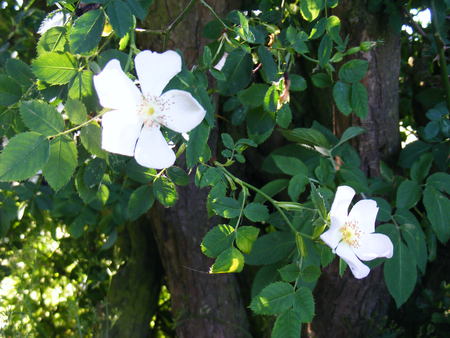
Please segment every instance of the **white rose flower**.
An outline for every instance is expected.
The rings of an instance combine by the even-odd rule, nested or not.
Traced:
[[[369,261],[379,257],[391,258],[393,254],[393,245],[389,237],[383,234],[375,233],[375,222],[378,209],[376,202],[374,200],[366,199],[358,201],[348,214],[349,206],[356,192],[351,187],[345,186],[340,186],[337,190],[330,212],[331,225],[328,231],[324,232],[320,237],[329,247],[347,263],[355,277],[359,279],[366,277],[370,271],[368,267],[360,261]]]
[[[119,61],[115,59],[109,61],[101,72],[94,77],[94,83],[101,105],[112,110],[105,113],[102,118],[102,148],[110,152],[134,157],[140,165],[151,168],[162,169],[173,165],[176,158],[174,153],[166,141],[160,130],[161,125],[179,133],[185,133],[191,130],[201,123],[206,113],[204,109],[190,93],[180,90],[170,90],[164,93],[162,91],[173,77],[181,71],[182,64],[180,55],[173,51],[167,51],[162,54],[146,50],[139,53],[135,58],[136,70],[140,85],[140,91],[122,70]]]

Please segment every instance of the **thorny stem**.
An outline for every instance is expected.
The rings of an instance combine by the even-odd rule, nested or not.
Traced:
[[[246,182],[241,180],[233,175],[227,170],[222,166],[218,166],[225,174],[225,175],[229,177],[238,184],[244,187],[252,190],[259,194],[269,201],[281,215],[284,220],[291,230],[295,233],[297,233],[302,236],[311,239],[313,238],[309,235],[297,231],[287,216],[284,212],[279,206],[277,202],[268,195],[261,190],[250,184]]]

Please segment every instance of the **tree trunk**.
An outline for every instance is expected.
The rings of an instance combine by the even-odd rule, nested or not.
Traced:
[[[137,223],[130,223],[122,233],[118,245],[122,255],[126,257],[126,263],[113,278],[108,295],[109,309],[110,315],[113,319],[113,325],[107,337],[150,337],[150,332],[149,327],[150,321],[157,309],[162,276],[162,268],[150,226],[144,221]]]
[[[398,153],[400,140],[398,128],[398,79],[400,67],[400,34],[392,29],[387,22],[385,15],[368,12],[365,1],[348,1],[341,1],[336,14],[344,24],[343,34],[351,33],[350,46],[358,45],[362,41],[384,41],[376,48],[359,56],[369,61],[369,71],[363,82],[368,90],[369,102],[369,112],[367,118],[362,120],[354,117],[349,118],[335,112],[333,120],[335,132],[339,136],[349,125],[360,125],[366,129],[366,133],[358,137],[355,144],[362,161],[361,168],[369,177],[379,176],[379,165],[381,160],[389,162]],[[322,275],[315,292],[317,304],[317,314],[312,325],[313,334],[318,337],[368,337],[376,335],[380,327],[380,320],[388,311],[390,299],[383,281],[383,275],[380,267],[374,269],[367,278],[360,280],[355,279],[348,270],[341,279],[338,274],[337,259]]]
[[[248,323],[245,308],[242,302],[237,281],[234,275],[211,275],[207,272],[213,261],[203,255],[200,250],[200,244],[203,237],[213,225],[213,221],[208,219],[206,208],[206,199],[208,191],[204,189],[200,190],[193,183],[194,171],[191,175],[191,184],[186,187],[178,187],[179,200],[175,206],[169,209],[158,206],[150,214],[152,226],[167,279],[167,284],[171,295],[172,309],[177,337],[248,337]],[[197,2],[173,30],[166,42],[166,49],[170,48],[182,50],[187,65],[191,65],[199,56],[205,43],[202,33],[203,25],[213,18],[211,13]],[[189,1],[167,0],[169,1],[156,1],[144,26],[156,29],[169,26],[188,5]],[[164,36],[149,35],[139,40],[139,47],[160,50],[164,48]],[[227,6],[236,6],[231,2],[217,1],[207,1],[219,15],[224,14]]]

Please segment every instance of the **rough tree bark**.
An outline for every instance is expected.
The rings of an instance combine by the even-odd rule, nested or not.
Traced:
[[[400,141],[398,127],[398,81],[400,66],[400,33],[396,32],[387,24],[385,15],[370,13],[367,9],[365,0],[352,1],[341,1],[336,14],[343,23],[344,34],[349,33],[351,38],[350,45],[358,45],[362,41],[376,41],[383,40],[383,42],[373,50],[359,56],[369,61],[369,71],[363,82],[368,90],[369,102],[369,112],[367,118],[362,120],[354,117],[347,118],[335,111],[333,118],[335,132],[339,135],[350,125],[361,125],[367,132],[358,138],[355,145],[361,157],[361,169],[370,177],[379,176],[379,160],[390,161],[399,151]],[[338,274],[337,259],[322,275],[315,292],[317,304],[317,314],[311,327],[316,337],[371,337],[380,329],[380,320],[387,312],[390,299],[383,282],[383,275],[380,267],[375,268],[365,280],[356,280],[348,270],[342,279]]]
[[[162,278],[162,268],[151,229],[146,220],[141,221],[128,224],[122,233],[117,246],[123,256],[126,257],[126,263],[113,278],[108,295],[109,311],[111,315],[115,320],[112,327],[108,333],[108,337],[149,337],[150,334],[149,325],[150,320],[157,310],[158,301]]]

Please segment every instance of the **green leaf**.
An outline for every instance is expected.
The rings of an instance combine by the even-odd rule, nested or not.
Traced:
[[[72,177],[79,161],[77,159],[78,155],[76,145],[74,141],[61,135],[60,137],[53,139],[50,144],[50,153],[48,161],[42,170],[46,180],[55,191],[57,191],[66,185]]]
[[[84,180],[84,167],[80,167],[77,172],[75,179],[75,186],[78,193],[78,194],[85,204],[88,204],[92,202],[96,199],[96,190],[92,189],[90,189],[85,185]]]
[[[255,41],[255,37],[251,30],[250,29],[249,25],[249,21],[245,15],[241,12],[239,11],[234,12],[237,14],[239,19],[240,27],[237,28],[236,31],[242,39],[250,43],[254,43]]]
[[[367,178],[363,172],[357,167],[346,166],[344,164],[338,172],[338,175],[342,177],[343,180],[346,184],[351,186],[362,192],[366,192],[370,191]]]
[[[135,16],[141,20],[144,20],[147,14],[147,10],[142,6],[139,0],[126,0],[126,1],[132,12]],[[153,0],[148,1],[148,0],[144,3],[148,4],[147,7]]]
[[[427,186],[424,191],[423,202],[425,206],[427,217],[429,219],[434,232],[441,243],[445,244],[450,237],[450,200],[436,189],[431,186]]]
[[[251,253],[246,256],[246,263],[252,265],[269,265],[278,262],[288,256],[295,248],[295,239],[291,233],[287,232],[276,231],[259,237],[254,244]]]
[[[258,203],[252,202],[247,205],[244,209],[244,215],[250,220],[254,222],[262,222],[266,221],[269,216],[269,212],[267,207],[265,205]]]
[[[334,86],[333,89],[333,97],[337,107],[341,113],[342,112],[345,115],[349,115],[352,111],[352,107],[350,101],[350,97],[351,89],[350,85],[340,81],[337,81]]]
[[[300,173],[294,176],[293,176],[289,182],[288,191],[289,196],[293,202],[297,201],[301,193],[305,191],[307,185],[308,185],[309,181],[308,177],[304,174]]]
[[[272,156],[273,160],[279,169],[284,173],[288,175],[295,176],[299,174],[306,176],[308,175],[308,169],[302,161],[295,157],[278,154]]]
[[[225,218],[229,218],[230,219],[239,216],[241,208],[239,201],[229,197],[220,197],[213,199],[212,203],[213,203],[212,207],[215,212],[219,215]]]
[[[107,186],[104,184],[100,184],[96,192],[96,196],[103,206],[106,205],[107,202],[110,194],[108,186]]]
[[[402,236],[405,240],[408,247],[415,256],[418,268],[424,275],[426,267],[428,255],[426,242],[425,235],[421,227],[417,225],[413,224],[404,224],[400,226]]]
[[[90,71],[81,71],[73,78],[69,86],[69,90],[68,94],[69,98],[81,100],[79,99],[93,95],[93,73]]]
[[[297,265],[297,264],[292,263],[282,267],[282,268],[278,270],[283,280],[284,281],[289,282],[293,282],[297,279],[300,274],[300,271]]]
[[[342,40],[339,34],[340,32],[341,24],[340,19],[336,16],[333,15],[327,18],[327,20],[326,29],[330,35],[333,40],[334,41],[338,44],[342,43]]]
[[[40,55],[47,52],[64,52],[67,41],[66,35],[66,31],[65,27],[53,27],[44,33],[39,40],[37,46],[37,54]]]
[[[165,177],[160,177],[154,181],[153,186],[154,193],[157,200],[162,204],[167,207],[173,206],[177,202],[178,198],[178,194],[174,183]]]
[[[93,122],[82,128],[80,134],[81,142],[87,151],[96,156],[104,159],[107,157],[107,153],[101,148],[101,128],[97,123]]]
[[[301,270],[301,279],[307,283],[312,283],[316,281],[320,276],[321,275],[321,271],[319,267],[315,265],[311,265]],[[324,252],[324,254],[329,253],[333,253],[329,250]]]
[[[313,27],[310,32],[309,39],[311,40],[320,38],[322,36],[326,29],[327,23],[327,18],[322,18],[318,20]]]
[[[346,129],[342,135],[338,143],[334,146],[335,148],[353,138],[365,132],[366,131],[364,128],[360,127],[353,126]]]
[[[240,226],[237,231],[236,236],[236,243],[237,247],[244,253],[248,255],[251,251],[254,243],[258,237],[259,231],[259,229],[255,227],[251,226]]]
[[[382,222],[386,222],[391,220],[392,209],[390,203],[388,203],[385,199],[377,197],[373,197],[373,198],[377,203],[378,208],[379,206],[379,211],[376,218],[377,220]]]
[[[222,142],[226,148],[233,150],[235,145],[233,139],[230,134],[226,133],[222,133],[221,136]]]
[[[201,249],[202,253],[209,257],[214,258],[220,255],[224,251],[232,246],[233,241],[235,237],[234,228],[229,225],[221,224],[212,228],[205,236],[201,244]]]
[[[255,142],[259,144],[265,141],[272,133],[273,129],[275,125],[275,121],[273,113],[268,112],[261,109],[253,109],[248,111],[246,119],[247,121],[247,132],[249,137]]]
[[[32,85],[34,79],[34,75],[31,70],[30,66],[24,62],[18,59],[11,59],[6,60],[5,66],[6,72],[16,81],[21,85],[27,88]]]
[[[81,101],[74,99],[68,99],[66,102],[64,109],[69,119],[72,123],[77,125],[82,123],[86,121],[87,119],[87,111],[85,106]]]
[[[311,76],[311,79],[314,85],[315,86],[319,88],[326,88],[332,85],[333,83],[332,79],[331,78],[327,73],[321,73],[316,73]]]
[[[186,153],[186,161],[188,168],[192,168],[194,166],[199,162],[207,161],[210,158],[205,158],[205,151],[210,149],[207,144],[209,136],[210,128],[205,120],[202,123],[192,130],[189,134],[189,140],[187,144]]]
[[[223,179],[223,175],[221,170],[219,168],[213,167],[209,167],[203,172],[202,173],[200,178],[199,176],[201,171],[197,171],[197,185],[201,188],[208,186],[214,186]]]
[[[301,323],[298,318],[297,314],[291,309],[290,309],[285,312],[279,316],[277,318],[272,329],[271,338],[299,338],[301,335]]]
[[[128,203],[127,210],[128,219],[132,221],[136,220],[142,215],[146,213],[153,205],[155,200],[153,191],[152,186],[148,185],[143,185],[138,188],[131,193]]]
[[[407,144],[405,148],[402,149],[400,154],[399,161],[399,165],[404,168],[410,168],[417,159],[424,153],[431,149],[431,145],[422,141],[418,140],[411,143]]]
[[[270,197],[274,196],[275,195],[285,189],[288,184],[288,180],[286,179],[277,179],[270,182],[263,186],[260,190]],[[254,198],[254,202],[258,202],[260,203],[265,201],[266,199],[264,196],[258,193]]]
[[[419,200],[421,196],[421,191],[420,187],[417,182],[408,180],[404,180],[399,186],[397,190],[396,199],[396,204],[397,208],[404,209],[409,209],[415,206]]]
[[[218,89],[221,94],[230,96],[247,87],[251,80],[253,64],[252,59],[250,54],[241,49],[236,49],[230,53],[227,58],[224,66],[221,71],[226,75],[226,81],[217,81]]]
[[[239,92],[238,95],[239,101],[244,105],[250,108],[255,108],[263,105],[264,98],[269,87],[268,85],[259,83],[253,83],[250,87]]]
[[[122,38],[125,34],[129,32],[133,25],[133,17],[130,9],[124,1],[120,0],[116,0],[109,2],[109,3],[106,9],[107,14],[110,22],[114,30],[119,38]]]
[[[294,312],[298,315],[302,323],[307,323],[311,322],[314,316],[315,310],[314,298],[310,289],[306,287],[299,287],[295,293],[293,306],[294,308]]]
[[[276,119],[276,123],[282,128],[288,128],[292,120],[292,112],[290,108],[289,104],[284,104],[277,112]]]
[[[210,271],[211,274],[220,273],[228,273],[241,272],[243,268],[244,264],[244,257],[240,251],[233,247],[222,252],[216,259],[215,263],[211,266]]]
[[[368,61],[359,59],[355,59],[349,61],[342,66],[339,71],[339,80],[349,83],[353,83],[358,82],[364,78],[367,72],[368,68]]]
[[[362,83],[357,82],[352,84],[351,93],[351,105],[354,112],[357,116],[363,119],[367,116],[368,112],[368,94],[366,88]]]
[[[20,107],[20,112],[22,119],[27,127],[33,131],[35,131],[46,136],[56,135],[64,129],[64,121],[60,113],[56,109],[56,108],[46,103],[39,101],[35,100],[31,101],[23,102]]]
[[[324,135],[319,131],[315,129],[311,128],[296,128],[291,130],[283,130],[282,133],[284,137],[290,141],[313,146],[317,146],[325,148],[329,148],[330,146],[328,141]]]
[[[407,300],[413,291],[416,284],[417,276],[416,262],[415,255],[411,251],[401,240],[397,230],[394,230],[397,235],[390,237],[394,245],[394,254],[392,258],[387,260],[384,264],[384,278],[388,290],[394,299],[398,308]]]
[[[323,219],[327,219],[328,215],[328,212],[325,206],[325,202],[323,197],[316,187],[313,183],[310,184],[311,190],[311,199],[314,205],[319,212]]]
[[[323,0],[302,0],[300,3],[300,10],[302,17],[306,20],[310,22],[314,20],[319,16],[320,12],[323,7]]]
[[[270,83],[274,81],[278,80],[278,69],[277,65],[274,60],[273,57],[272,53],[265,47],[261,45],[261,46],[258,47],[258,54],[261,64],[262,62],[261,74],[265,82]]]
[[[96,47],[100,41],[105,21],[104,11],[97,9],[87,12],[77,19],[75,21],[69,35],[69,42],[71,51],[76,54],[79,54],[91,51]]]
[[[0,74],[0,106],[8,106],[13,104],[19,101],[22,95],[22,91],[20,85],[10,77],[5,75]]]
[[[262,290],[257,296],[252,299],[250,307],[254,313],[258,314],[262,314],[269,315],[280,314],[292,307],[294,299],[294,291],[293,287],[289,283],[281,282],[276,282],[269,285]]]
[[[414,162],[414,163],[411,168],[410,175],[413,180],[419,183],[421,183],[425,178],[428,174],[432,165],[433,159],[433,155],[430,153],[426,153],[421,155],[418,161]]]
[[[450,195],[450,175],[446,173],[442,172],[437,172],[428,177],[426,183],[427,186],[431,186],[440,191],[445,192]]]
[[[90,188],[96,188],[102,182],[104,174],[106,170],[106,162],[100,158],[91,159],[87,164],[84,169],[83,179],[86,186]]]
[[[188,185],[189,183],[189,177],[187,173],[181,168],[176,166],[171,167],[167,169],[167,174],[171,181],[178,185],[183,186]]]
[[[78,69],[76,60],[74,56],[68,53],[47,52],[39,55],[32,63],[32,69],[37,78],[50,84],[59,85],[68,83],[70,80],[78,74]]]
[[[331,53],[333,48],[333,43],[329,35],[324,35],[324,36],[321,40],[318,50],[318,56],[319,64],[321,67],[325,67],[325,66],[329,61],[331,57]]]
[[[24,132],[17,135],[10,139],[8,143],[0,155],[0,181],[18,181],[26,179],[36,174],[39,170],[43,168],[49,157],[49,141],[43,136],[34,132]]]
[[[290,86],[290,91],[304,91],[307,87],[307,83],[304,77],[301,76],[296,74],[289,74]]]

